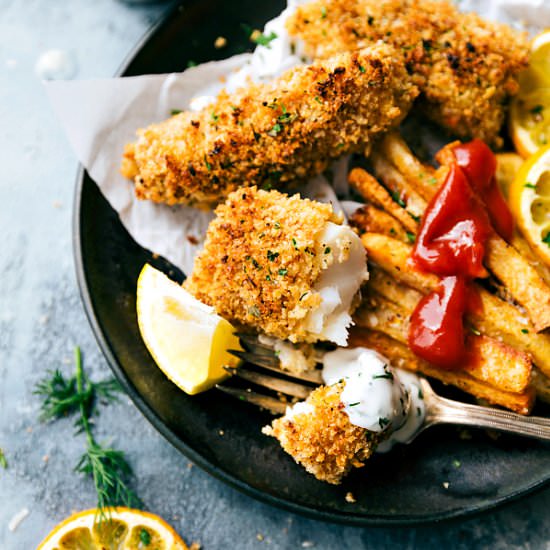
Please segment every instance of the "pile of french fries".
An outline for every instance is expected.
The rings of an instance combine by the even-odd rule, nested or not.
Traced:
[[[460,370],[446,370],[435,367],[414,355],[407,345],[410,316],[422,296],[438,286],[439,277],[415,270],[408,261],[423,214],[429,202],[445,179],[454,157],[450,143],[435,156],[440,165],[437,169],[420,161],[411,151],[399,134],[391,133],[375,148],[369,158],[374,175],[361,168],[354,168],[349,175],[350,184],[363,198],[366,204],[353,215],[350,223],[358,229],[368,254],[371,275],[362,304],[354,316],[356,324],[351,335],[351,345],[372,347],[390,359],[394,364],[455,386],[484,401],[507,408],[522,414],[529,414],[537,397],[550,403],[550,334],[544,330],[550,327],[550,271],[535,257],[526,241],[516,232],[510,244],[494,233],[487,242],[485,262],[490,278],[476,284],[482,308],[466,317],[468,359]]]

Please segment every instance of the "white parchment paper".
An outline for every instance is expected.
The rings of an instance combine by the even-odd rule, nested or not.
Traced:
[[[213,100],[222,87],[232,90],[245,84],[248,78],[259,81],[272,79],[289,68],[300,63],[300,52],[293,53],[284,28],[284,21],[297,6],[307,0],[288,0],[288,6],[280,16],[267,23],[264,32],[278,34],[268,47],[258,46],[253,54],[242,54],[222,61],[206,63],[177,74],[71,81],[50,81],[46,83],[47,94],[78,158],[119,216],[124,226],[138,244],[166,258],[186,273],[190,273],[195,255],[202,245],[204,234],[213,214],[185,206],[169,207],[135,199],[132,183],[121,176],[119,170],[121,158],[125,144],[134,140],[136,130],[167,118],[173,109],[198,109]],[[488,18],[508,23],[517,28],[526,28],[532,33],[550,25],[550,0],[462,0],[457,3],[464,11],[477,11]],[[347,213],[353,210],[354,205],[349,203],[339,205],[331,186],[323,176],[318,176],[307,185],[302,194],[314,198],[330,201]],[[346,159],[333,167],[334,179],[330,183],[340,195],[346,191]]]

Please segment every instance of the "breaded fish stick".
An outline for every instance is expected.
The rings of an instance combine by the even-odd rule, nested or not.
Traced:
[[[461,138],[477,137],[491,144],[500,144],[498,133],[504,121],[506,104],[510,96],[518,91],[517,74],[528,62],[528,44],[524,35],[504,25],[485,21],[474,13],[462,14],[451,2],[430,0],[315,0],[299,7],[286,23],[290,34],[303,42],[307,55],[324,58],[345,51],[360,49],[381,40],[404,52],[408,69],[421,89],[422,104],[429,117]]]
[[[332,160],[347,153],[367,151],[376,136],[397,126],[406,115],[418,92],[406,70],[403,55],[389,46],[380,44],[352,53],[345,53],[324,61],[292,69],[271,84],[251,84],[233,94],[221,93],[216,101],[198,113],[183,112],[163,122],[140,130],[137,142],[127,145],[121,170],[124,175],[134,180],[137,197],[167,204],[182,204],[210,206],[224,200],[230,192],[244,185],[281,186],[322,172]]]
[[[351,323],[351,310],[355,308],[359,289],[368,276],[365,251],[360,239],[349,226],[344,226],[329,204],[323,204],[294,195],[290,197],[275,190],[265,191],[252,187],[239,189],[231,194],[225,203],[216,207],[216,217],[209,225],[204,248],[196,258],[191,275],[184,284],[188,291],[201,301],[215,308],[218,314],[233,322],[250,327],[273,337],[299,342],[331,341],[344,346],[347,340],[347,328]]]
[[[284,416],[273,421],[272,425],[263,428],[263,433],[277,438],[286,452],[319,480],[338,485],[344,476],[353,468],[361,467],[376,449],[381,436],[351,423],[340,400],[342,384],[331,386],[322,386],[313,391],[304,403],[300,403],[289,409]]]

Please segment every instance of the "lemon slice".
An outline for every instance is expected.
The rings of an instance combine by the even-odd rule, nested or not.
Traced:
[[[187,546],[178,534],[160,517],[144,511],[120,507],[107,510],[108,518],[100,522],[97,516],[97,509],[92,509],[74,514],[56,526],[39,546],[37,550],[104,550],[108,549],[127,550],[188,550]]]
[[[234,326],[215,313],[214,309],[198,301],[182,287],[154,268],[146,264],[141,271],[137,285],[137,314],[140,331],[146,346],[157,364],[170,380],[187,393],[192,395],[208,389],[228,376],[223,366],[235,367],[240,361],[228,352],[229,349],[241,349],[238,338],[234,334]]]
[[[520,155],[525,158],[536,152],[538,148],[550,143],[550,29],[536,36],[531,45],[530,63],[528,68],[520,74],[519,79],[520,90],[512,103],[510,111],[510,133],[515,146]]]
[[[509,203],[516,217],[519,228],[534,250],[546,264],[550,265],[550,146],[541,149],[524,163],[520,169],[510,189]]]
[[[525,160],[521,156],[515,153],[505,152],[507,153],[499,153],[495,155],[497,163],[496,174],[496,180],[505,198],[508,199],[509,195],[509,190],[516,177],[517,173]]]

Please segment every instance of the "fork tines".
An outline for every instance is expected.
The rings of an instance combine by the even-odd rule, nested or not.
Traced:
[[[224,367],[229,373],[256,386],[276,392],[280,395],[289,397],[293,400],[306,398],[316,386],[322,384],[321,372],[317,370],[300,373],[291,373],[282,369],[278,358],[273,349],[268,345],[260,343],[253,335],[237,333],[246,351],[238,350],[229,350],[230,353],[243,360],[246,364],[235,368]],[[287,404],[277,397],[261,394],[253,391],[249,388],[243,389],[224,384],[215,386],[220,390],[237,398],[269,410],[277,414],[281,414],[285,412]]]

